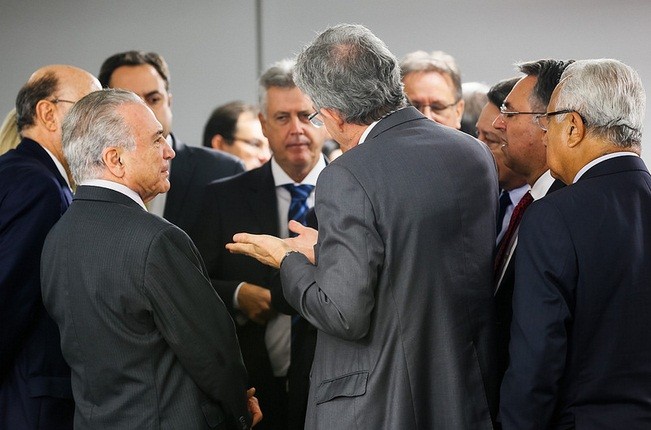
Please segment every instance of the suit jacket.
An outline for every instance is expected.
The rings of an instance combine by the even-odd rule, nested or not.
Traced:
[[[224,247],[226,243],[232,242],[233,235],[238,232],[247,232],[257,234],[279,235],[278,203],[270,161],[260,167],[234,177],[212,183],[205,188],[204,206],[195,227],[190,232],[205,261],[211,278],[212,284],[235,317],[241,314],[233,308],[233,296],[238,285],[244,281],[266,288],[271,288],[274,283],[280,283],[277,271],[249,257],[230,253]],[[287,398],[284,387],[279,386],[273,373],[265,342],[266,327],[248,320],[243,324],[236,325],[245,364],[248,371],[250,385],[254,386],[265,418],[259,423],[260,428],[287,428],[287,418],[283,415],[287,409],[287,405],[279,400]]]
[[[512,316],[512,300],[515,281],[516,259],[518,245],[516,244],[515,248],[505,270],[504,275],[499,283],[496,287],[495,295],[497,326],[498,364],[499,378],[501,380],[509,364],[509,351],[510,331]],[[559,180],[554,180],[546,195],[565,187],[565,184]],[[497,249],[500,248],[498,243]]]
[[[642,159],[627,156],[606,160],[592,167],[575,183],[532,204],[523,217],[516,266],[516,282],[513,300],[513,322],[511,330],[511,362],[502,386],[501,413],[504,429],[648,429],[651,421],[651,290],[651,177]]]
[[[319,236],[316,250],[317,266],[310,264],[302,254],[291,253],[280,267],[283,289],[288,302],[319,330],[312,371],[306,429],[491,429],[491,408],[496,408],[497,382],[491,375],[495,368],[493,351],[492,262],[498,189],[496,169],[490,151],[474,138],[427,119],[411,106],[382,119],[371,131],[366,141],[335,159],[318,179],[315,208],[319,223]]]
[[[58,328],[43,306],[39,273],[42,246],[48,232],[66,210],[73,198],[66,182],[45,150],[34,140],[23,139],[17,148],[0,157],[0,429],[71,429],[74,410],[70,380],[70,370],[61,353]]]
[[[43,299],[46,307],[60,328],[63,353],[72,370],[72,385],[76,403],[75,429],[167,429],[250,428],[250,419],[246,404],[246,377],[232,321],[223,304],[212,288],[199,253],[187,235],[174,225],[145,211],[129,197],[110,189],[80,185],[70,208],[48,235],[43,249],[42,276]]]
[[[189,230],[196,221],[198,213],[201,208],[204,187],[209,183],[215,180],[235,175],[244,171],[244,166],[238,158],[224,152],[202,147],[189,146],[178,140],[172,133],[173,148],[176,154],[172,162],[170,177],[171,186],[166,198],[163,217],[185,231]]]

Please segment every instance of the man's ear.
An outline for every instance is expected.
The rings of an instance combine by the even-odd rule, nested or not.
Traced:
[[[172,105],[172,101],[173,97],[171,92],[168,92],[168,105],[171,109]]]
[[[337,127],[338,130],[342,131],[344,127],[345,123],[344,117],[338,110],[330,108],[322,108],[319,113],[326,118]]]
[[[41,100],[37,103],[35,111],[36,117],[36,121],[40,122],[48,131],[54,132],[60,125],[57,118],[55,114],[55,104],[47,100]]]
[[[102,159],[106,167],[112,175],[118,178],[122,178],[125,173],[125,167],[121,158],[122,152],[121,148],[112,147],[108,147],[103,150],[102,155]]]
[[[211,142],[211,148],[219,150],[223,150],[225,145],[226,145],[226,142],[222,135],[218,134],[217,134],[212,137]]]
[[[258,112],[258,119],[259,119],[264,136],[268,138],[267,129],[267,120],[261,111],[259,114]]]
[[[586,132],[586,128],[584,122],[579,114],[575,112],[572,112],[567,115],[570,115],[569,124],[569,128],[567,129],[568,141],[568,147],[572,148],[579,144],[584,138]]]

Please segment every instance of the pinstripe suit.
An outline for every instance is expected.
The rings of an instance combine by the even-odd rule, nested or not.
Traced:
[[[63,353],[72,370],[72,384],[76,402],[75,429],[168,429],[249,428],[251,422],[246,408],[245,373],[232,320],[210,284],[201,257],[188,236],[174,225],[145,211],[134,201],[119,192],[95,186],[80,186],[69,210],[47,237],[43,250],[42,279],[43,297],[46,307],[60,328]]]

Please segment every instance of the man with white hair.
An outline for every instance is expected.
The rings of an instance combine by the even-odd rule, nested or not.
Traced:
[[[641,131],[645,108],[645,94],[638,73],[617,60],[580,60],[567,67],[553,93],[546,112],[533,117],[546,134],[547,160],[553,176],[569,185],[532,204],[522,219],[517,258],[510,349],[510,363],[501,388],[501,420],[505,430],[578,428],[648,429],[651,418],[651,314],[651,176],[639,156],[642,136]]]

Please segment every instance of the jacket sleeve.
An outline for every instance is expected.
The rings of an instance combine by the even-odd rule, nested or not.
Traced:
[[[161,333],[193,380],[210,399],[221,404],[234,418],[236,422],[246,422],[249,426],[251,422],[247,407],[246,392],[246,371],[243,363],[233,322],[223,303],[212,288],[200,255],[187,235],[179,229],[171,225],[156,236],[149,249],[146,266],[145,281],[146,292],[151,301],[156,324]]]
[[[349,170],[342,166],[331,163],[321,174],[318,181],[315,209],[319,221],[318,252],[317,266],[313,265],[303,256],[297,253],[288,255],[281,267],[282,287],[287,301],[307,320],[319,330],[340,338],[350,340],[360,339],[366,335],[370,326],[370,317],[375,305],[375,288],[384,257],[384,247],[379,233],[375,227],[375,213],[366,191]]]

